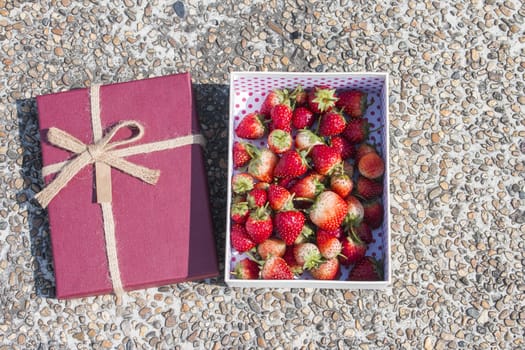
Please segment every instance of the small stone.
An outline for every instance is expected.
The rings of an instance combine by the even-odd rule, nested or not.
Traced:
[[[185,14],[185,6],[183,2],[181,1],[176,1],[172,6],[173,10],[174,10],[176,15],[180,18],[184,18]]]
[[[434,348],[433,339],[429,336],[425,338],[424,343],[424,349],[427,350],[433,350]]]

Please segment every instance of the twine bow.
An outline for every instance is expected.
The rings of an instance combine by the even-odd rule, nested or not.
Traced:
[[[112,152],[115,148],[140,140],[144,134],[144,129],[142,125],[135,121],[122,121],[112,127],[106,135],[101,139],[93,144],[87,145],[65,131],[53,127],[48,130],[47,137],[49,143],[55,146],[72,152],[77,155],[73,160],[65,165],[55,179],[39,193],[35,197],[41,206],[45,208],[61,189],[65,187],[70,180],[83,168],[88,165],[99,162],[118,169],[125,173],[135,177],[149,184],[156,184],[160,174],[160,170],[153,170],[130,162]],[[101,181],[97,176],[96,192],[97,190],[97,202],[111,202],[111,182],[107,181]],[[134,135],[126,140],[110,142],[120,130],[126,128],[139,131]]]
[[[138,122],[133,120],[121,121],[109,129],[107,133],[103,135],[100,113],[100,85],[93,85],[90,90],[91,120],[93,135],[93,144],[86,144],[63,130],[53,127],[48,130],[47,139],[54,146],[73,152],[76,156],[70,160],[49,165],[42,169],[43,176],[55,173],[59,173],[35,198],[44,209],[50,202],[82,168],[91,164],[95,164],[95,184],[97,201],[101,206],[109,271],[113,290],[119,301],[124,291],[119,269],[115,234],[116,230],[111,201],[111,167],[118,169],[147,183],[155,185],[160,175],[160,170],[153,170],[125,160],[124,157],[166,150],[192,144],[204,145],[205,141],[203,136],[199,134],[193,134],[160,141],[129,146],[129,144],[141,139],[144,134],[144,127]],[[130,137],[120,141],[112,141],[119,131],[126,128],[136,132]]]

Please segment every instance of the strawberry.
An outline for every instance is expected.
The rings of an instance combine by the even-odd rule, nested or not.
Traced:
[[[280,211],[286,204],[288,202],[291,200],[292,196],[289,191],[285,188],[279,185],[275,184],[270,184],[267,191],[268,193],[268,201],[270,206],[272,210],[276,211]]]
[[[254,147],[254,156],[248,165],[248,172],[255,178],[260,181],[270,183],[273,179],[273,173],[276,163],[277,165],[278,157],[270,149],[264,148],[259,149]]]
[[[273,229],[273,224],[272,219],[269,212],[265,207],[261,207],[251,212],[245,224],[246,231],[251,238],[256,244],[260,244],[271,236]]]
[[[263,122],[262,116],[255,112],[254,113],[250,113],[245,116],[239,123],[235,130],[236,135],[241,138],[250,139],[258,139],[264,136],[266,131],[266,127]]]
[[[274,176],[280,178],[284,177],[291,178],[299,177],[306,173],[307,169],[307,162],[303,155],[301,155],[298,151],[294,150],[290,150],[282,154],[274,170]]]
[[[372,145],[365,143],[361,144],[356,148],[355,160],[356,162],[356,165],[360,159],[365,155],[369,153],[377,153],[377,152],[376,148]]]
[[[385,170],[385,164],[382,158],[375,152],[371,152],[361,157],[357,165],[358,171],[365,177],[371,179],[378,179],[384,174]]]
[[[333,231],[318,230],[316,237],[316,243],[321,255],[326,259],[331,259],[338,256],[341,252],[342,246],[341,241],[335,236],[329,233]]]
[[[365,256],[367,248],[367,245],[358,238],[351,232],[349,236],[342,239],[342,246],[341,255],[339,256],[339,260],[342,265],[347,266],[355,263]]]
[[[232,273],[236,278],[241,279],[258,279],[259,277],[260,269],[259,264],[247,258],[245,258],[237,263],[233,272]]]
[[[364,212],[363,217],[363,221],[368,224],[371,229],[376,229],[380,227],[383,223],[384,209],[379,199],[377,198],[363,203],[363,208]]]
[[[325,186],[322,184],[323,176],[316,173],[311,173],[306,176],[300,179],[290,188],[290,192],[294,194],[296,198],[304,198],[313,199],[325,189]]]
[[[247,194],[246,199],[249,207],[251,208],[262,207],[266,204],[267,200],[267,191],[263,189],[258,188],[254,188]]]
[[[308,128],[312,126],[315,120],[315,117],[313,112],[309,109],[305,107],[298,107],[293,111],[292,122],[292,126],[297,129],[304,129]]]
[[[247,173],[237,173],[232,176],[231,187],[234,193],[239,194],[243,194],[253,189],[255,181],[253,176]]]
[[[336,91],[327,86],[315,86],[308,94],[308,104],[312,112],[319,114],[321,113],[330,111],[334,107],[337,100]]]
[[[338,93],[339,100],[336,102],[336,106],[344,111],[348,116],[356,118],[361,117],[365,114],[364,113],[368,106],[367,103],[367,94],[361,91],[357,90],[349,90],[347,91],[342,91]]]
[[[348,206],[346,202],[337,193],[330,191],[325,191],[318,195],[309,211],[309,216],[312,222],[318,227],[325,230],[335,230],[340,226],[347,214]]]
[[[244,201],[240,202],[237,202],[232,204],[230,215],[233,222],[241,224],[244,223],[249,215],[249,209],[248,202]]]
[[[350,272],[347,280],[354,281],[379,281],[383,280],[383,268],[381,263],[372,257],[366,256],[358,261]]]
[[[286,246],[286,248],[284,256],[282,257],[286,262],[289,266],[291,270],[294,274],[300,274],[304,271],[302,265],[297,262],[294,255],[294,247],[296,246]]]
[[[235,141],[233,145],[232,151],[233,153],[233,165],[234,169],[237,169],[246,165],[251,159],[252,158],[249,151],[248,152],[248,147],[247,147],[249,144],[243,142]]]
[[[270,114],[272,122],[272,126],[273,130],[278,129],[283,130],[287,132],[291,132],[291,124],[293,115],[293,111],[291,107],[286,104],[282,103],[273,107]]]
[[[315,145],[312,149],[310,153],[310,157],[312,161],[314,169],[321,175],[327,175],[331,173],[338,164],[342,162],[341,156],[337,150],[327,145]]]
[[[368,244],[372,243],[373,239],[372,229],[365,222],[361,222],[360,224],[356,226],[352,226],[351,229],[359,238],[362,241]]]
[[[260,112],[263,115],[268,118],[270,117],[271,111],[273,107],[279,104],[285,103],[289,101],[289,92],[285,89],[275,89],[269,92],[266,97],[261,107]]]
[[[255,247],[256,245],[248,234],[244,226],[240,224],[233,224],[231,227],[230,238],[231,244],[233,248],[239,252],[245,252]]]
[[[304,268],[302,269],[311,269],[317,265],[322,261],[322,257],[318,248],[315,244],[306,242],[308,243],[301,243],[294,246],[294,255],[296,262]]]
[[[334,280],[339,277],[340,269],[340,264],[338,258],[331,258],[321,263],[317,266],[311,269],[311,274],[314,279],[321,280]]]
[[[265,260],[270,256],[277,256],[282,257],[286,250],[286,245],[284,241],[280,239],[271,237],[257,245],[257,252],[262,259]]]
[[[295,137],[295,146],[298,151],[309,151],[313,146],[318,145],[323,145],[324,143],[323,139],[313,132],[307,129],[299,129]]]
[[[341,134],[345,129],[346,125],[346,121],[343,115],[340,113],[332,110],[323,114],[320,121],[319,126],[319,134],[322,136],[333,136]]]
[[[267,139],[269,149],[276,154],[281,154],[291,149],[293,144],[293,139],[290,133],[286,131],[279,129],[275,129],[270,132]]]
[[[306,220],[306,219],[303,213],[297,210],[288,210],[284,211],[280,211],[275,214],[274,221],[274,225],[277,232],[287,245],[293,244],[297,238],[301,233]]]
[[[369,132],[370,127],[367,118],[350,118],[347,123],[346,127],[342,134],[350,143],[356,144],[364,142],[368,138]]]
[[[283,177],[281,178],[276,178],[277,182],[276,183],[281,186],[287,189],[291,188],[296,182],[297,182],[298,178],[287,177]]]
[[[276,256],[270,256],[264,263],[261,272],[261,278],[269,280],[280,280],[293,279],[294,275],[290,268],[284,259],[280,257]]]
[[[355,145],[350,143],[347,139],[341,136],[334,136],[330,138],[330,146],[335,149],[340,153],[341,157],[343,160],[354,157],[356,153],[356,149]]]
[[[297,87],[290,94],[290,98],[292,102],[295,106],[304,106],[308,101],[308,94],[301,85],[297,85]]]
[[[357,195],[362,198],[367,199],[371,199],[382,195],[383,191],[383,183],[378,181],[371,180],[363,176],[359,176],[356,183]]]
[[[349,195],[353,188],[353,182],[351,178],[346,174],[342,172],[333,174],[330,178],[330,189],[338,194],[340,197],[345,198]]]
[[[346,225],[353,226],[357,225],[363,220],[364,214],[364,209],[362,204],[355,196],[349,195],[346,199],[347,208],[347,212],[344,221]]]

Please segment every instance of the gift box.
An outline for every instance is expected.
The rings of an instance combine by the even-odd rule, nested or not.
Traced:
[[[309,288],[368,289],[385,289],[391,282],[390,245],[389,175],[388,170],[389,156],[388,85],[388,73],[302,73],[260,72],[233,72],[230,77],[229,156],[229,178],[225,260],[225,282],[231,287],[264,287]],[[270,91],[277,89],[295,90],[299,85],[307,92],[317,86],[326,86],[338,91],[349,90],[358,90],[367,93],[366,110],[363,116],[369,121],[372,129],[367,142],[374,144],[384,161],[385,172],[381,180],[383,191],[381,198],[383,209],[383,217],[381,226],[373,230],[373,240],[367,246],[366,255],[379,260],[383,273],[383,279],[375,281],[348,281],[349,274],[354,265],[341,267],[339,277],[334,280],[324,280],[316,279],[308,272],[296,276],[292,279],[274,279],[270,280],[258,279],[240,279],[233,273],[237,264],[244,259],[261,260],[253,250],[243,253],[233,249],[231,242],[231,229],[233,225],[231,217],[232,200],[234,196],[231,180],[234,175],[247,170],[233,168],[233,144],[237,141],[242,141],[260,148],[268,148],[266,137],[253,140],[237,137],[235,130],[246,115],[255,112],[260,112],[263,104]],[[273,236],[279,238],[275,231],[275,221]],[[271,123],[267,121],[267,127]]]
[[[56,296],[60,299],[112,293],[120,294],[127,291],[216,276],[218,271],[202,146],[204,139],[200,134],[189,73],[185,73],[61,92],[37,97],[45,188],[36,197],[37,201],[48,210],[56,284]]]

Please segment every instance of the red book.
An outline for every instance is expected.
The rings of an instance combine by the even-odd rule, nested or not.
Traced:
[[[161,171],[157,184],[149,184],[112,167],[110,171],[111,203],[115,228],[116,252],[122,284],[125,290],[139,289],[216,276],[218,271],[202,148],[198,143],[181,147],[128,156],[124,159],[140,166]],[[57,298],[69,298],[111,293],[113,289],[109,269],[101,207],[94,196],[95,178],[94,164],[82,168],[49,203],[48,210],[56,283]],[[144,126],[144,137],[129,146],[167,140],[200,132],[192,92],[190,75],[188,73],[101,86],[99,90],[100,119],[103,131],[124,120],[135,120]],[[74,158],[75,154],[48,143],[46,135],[49,128],[58,128],[68,133],[87,145],[94,143],[89,89],[80,89],[37,97],[43,163],[44,167]],[[132,133],[128,129],[117,132],[116,139],[121,140],[131,137]],[[55,173],[44,178],[46,185],[55,178]]]

